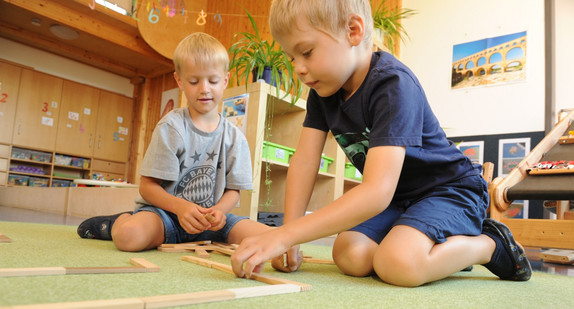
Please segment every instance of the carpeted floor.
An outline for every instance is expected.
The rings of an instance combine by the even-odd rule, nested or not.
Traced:
[[[0,306],[4,306],[148,296],[167,294],[174,294],[265,285],[259,282],[237,278],[226,273],[181,261],[181,257],[193,253],[165,253],[154,250],[140,253],[129,253],[117,251],[111,242],[81,239],[77,235],[73,226],[7,222],[0,221],[0,232],[12,239],[12,243],[0,243],[0,268],[51,267],[55,266],[74,267],[129,266],[129,258],[141,257],[161,267],[161,272],[155,273],[81,275],[72,275],[0,278]],[[501,281],[481,266],[475,266],[473,272],[460,272],[446,279],[416,288],[404,288],[388,285],[374,277],[356,278],[345,276],[334,265],[304,264],[298,272],[289,274],[275,272],[268,264],[264,272],[274,276],[311,284],[313,289],[307,292],[242,299],[195,306],[202,308],[445,308],[571,308],[574,288],[574,278],[535,272],[529,282],[515,282]],[[306,244],[302,246],[304,253],[320,259],[330,259],[330,247]],[[229,257],[213,254],[211,259],[229,265]]]

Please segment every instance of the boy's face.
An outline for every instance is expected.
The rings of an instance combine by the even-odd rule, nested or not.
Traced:
[[[190,112],[192,115],[217,113],[217,106],[222,99],[224,90],[227,86],[229,79],[229,73],[224,70],[222,66],[218,65],[211,66],[207,64],[200,65],[196,65],[192,59],[187,58],[182,65],[180,73],[175,72],[174,76],[180,88],[184,93],[188,102]]]
[[[356,90],[352,79],[358,60],[353,50],[353,47],[344,33],[334,37],[311,26],[307,22],[300,20],[297,26],[291,28],[290,32],[276,39],[285,52],[292,60],[297,74],[300,80],[308,86],[316,91],[320,96],[325,97],[335,94],[339,89],[343,88],[347,92],[351,93]]]

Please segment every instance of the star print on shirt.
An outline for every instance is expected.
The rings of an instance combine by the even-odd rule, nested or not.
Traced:
[[[195,154],[191,156],[193,158],[194,162],[194,163],[199,161],[200,155],[199,153],[195,152]]]
[[[216,154],[213,150],[211,153],[207,153],[208,156],[208,160],[210,160],[214,161],[214,159],[216,155]]]

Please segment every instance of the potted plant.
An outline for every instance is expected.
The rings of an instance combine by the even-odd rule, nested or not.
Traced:
[[[393,55],[396,53],[395,46],[395,41],[397,38],[404,42],[408,35],[401,23],[401,20],[410,16],[416,14],[414,10],[405,8],[388,9],[385,5],[385,0],[383,0],[376,9],[372,7],[372,14],[375,31],[380,31],[383,38],[385,46],[388,48]]]
[[[243,80],[245,85],[263,78],[265,76],[270,77],[266,82],[276,87],[276,95],[282,99],[286,97],[288,94],[292,94],[291,103],[293,104],[300,98],[303,88],[295,73],[293,64],[274,39],[270,42],[261,38],[258,28],[253,18],[249,12],[245,9],[255,33],[245,32],[236,33],[233,38],[233,43],[228,51],[230,55],[230,63],[231,79],[230,83],[239,86]],[[285,94],[280,97],[280,89],[284,90]],[[254,76],[251,81],[249,79],[250,75]]]
[[[228,51],[230,55],[230,67],[231,77],[230,84],[239,86],[243,82],[247,88],[248,84],[267,77],[266,83],[275,86],[277,98],[283,99],[291,94],[291,105],[295,104],[300,97],[303,91],[303,85],[298,79],[293,65],[278,43],[274,40],[270,41],[263,39],[251,14],[245,10],[250,21],[254,33],[250,32],[239,32],[233,35],[233,43]],[[268,141],[271,135],[271,130],[274,114],[274,103],[276,99],[271,99],[267,100],[267,114],[266,112],[264,139]],[[262,206],[268,209],[272,204],[270,193],[272,181],[270,176],[271,170],[271,165],[266,161],[264,165],[265,180],[265,184],[267,191],[267,197]],[[280,90],[285,91],[282,96]]]

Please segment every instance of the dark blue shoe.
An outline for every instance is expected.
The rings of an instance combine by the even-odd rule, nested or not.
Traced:
[[[513,236],[509,228],[501,222],[488,218],[483,223],[483,233],[490,237],[496,237],[499,241],[495,240],[495,242],[503,244],[504,249],[509,256],[513,263],[514,270],[505,270],[504,273],[490,269],[496,275],[504,280],[521,281],[528,281],[530,278],[532,273],[532,269],[525,252],[523,248],[518,245]],[[499,250],[498,246],[495,250]]]
[[[87,219],[81,223],[78,227],[77,232],[80,237],[89,239],[112,240],[111,233],[112,226],[117,218],[121,215],[125,213],[131,214],[134,212],[123,212],[115,215],[107,216],[100,216],[94,217]]]

